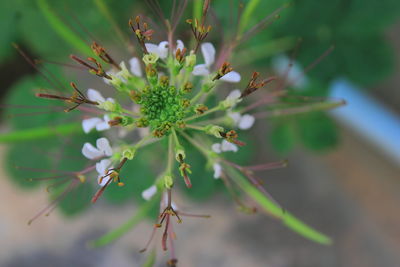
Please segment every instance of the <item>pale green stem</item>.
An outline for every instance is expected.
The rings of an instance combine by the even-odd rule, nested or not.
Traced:
[[[188,135],[182,131],[179,132],[179,133],[194,146],[204,155],[206,159],[210,159],[209,158],[210,151],[204,148],[204,145],[203,145],[199,143],[194,139],[192,138]]]
[[[213,108],[208,110],[201,114],[192,116],[184,119],[185,122],[199,118],[221,110],[221,109],[218,105]]]
[[[204,131],[204,127],[191,124],[187,124],[186,127],[187,128],[188,128],[200,131]]]
[[[315,230],[308,226],[288,212],[283,210],[274,201],[269,199],[245,178],[229,165],[224,165],[224,170],[241,189],[264,209],[268,213],[279,219],[289,228],[306,238],[315,242],[323,244],[328,245],[332,243],[331,239],[327,236]]]
[[[168,145],[168,160],[166,173],[171,174],[173,163],[174,156],[173,149],[173,139],[172,135],[169,136]]]

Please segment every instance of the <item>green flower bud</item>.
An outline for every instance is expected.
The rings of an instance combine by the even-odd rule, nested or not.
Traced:
[[[192,52],[191,50],[190,55],[186,56],[185,61],[185,68],[187,68],[190,72],[194,70],[193,69],[196,63],[196,55],[195,55],[193,50]]]
[[[122,156],[122,158],[127,158],[128,160],[132,160],[134,157],[136,153],[136,151],[137,149],[133,147],[129,147],[129,148],[124,149],[121,154]]]
[[[172,188],[174,184],[173,179],[173,177],[169,174],[167,174],[163,177],[164,183],[165,188],[170,189]]]
[[[148,53],[150,54],[147,54],[143,56],[143,60],[146,66],[151,64],[155,64],[158,61],[159,57],[158,55],[153,53]]]
[[[221,133],[222,132],[224,132],[224,128],[216,125],[210,125],[212,124],[205,126],[204,129],[205,132],[210,135],[213,135],[218,138],[222,138]]]

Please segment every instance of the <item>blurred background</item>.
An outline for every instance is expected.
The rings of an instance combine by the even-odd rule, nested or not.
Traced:
[[[308,113],[271,117],[257,123],[254,129],[244,137],[249,144],[243,154],[234,158],[240,162],[262,162],[288,158],[289,166],[283,169],[259,173],[267,189],[281,205],[312,226],[332,237],[335,243],[329,247],[315,244],[293,233],[278,222],[263,214],[248,215],[238,212],[218,181],[204,179],[188,193],[184,188],[176,201],[192,213],[211,214],[211,219],[187,219],[177,229],[177,253],[180,266],[268,266],[275,267],[300,266],[400,266],[400,53],[400,0],[334,0],[328,1],[294,0],[292,5],[281,12],[278,20],[237,48],[231,62],[245,78],[254,70],[269,74],[294,54],[296,65],[300,70],[312,65],[330,46],[335,45],[334,51],[305,75],[305,83],[290,89],[293,95],[324,99],[345,99],[348,105],[332,111],[313,111]],[[146,257],[139,252],[151,233],[151,221],[141,223],[128,234],[113,244],[99,249],[89,249],[87,243],[123,223],[134,214],[136,206],[141,203],[140,193],[149,183],[136,184],[121,191],[109,190],[103,200],[93,206],[89,204],[94,188],[85,188],[60,203],[60,209],[28,226],[26,222],[50,201],[44,186],[26,181],[41,174],[16,170],[15,165],[49,169],[62,153],[66,159],[57,161],[58,168],[67,170],[79,168],[79,159],[74,158],[85,137],[75,135],[71,143],[57,137],[26,142],[15,142],[6,137],[8,133],[68,120],[56,114],[36,114],[10,105],[49,105],[36,101],[33,89],[48,85],[10,44],[17,43],[29,56],[52,62],[70,63],[68,56],[72,53],[80,54],[79,42],[69,42],[49,17],[49,12],[56,15],[76,35],[87,41],[94,38],[101,41],[120,60],[125,59],[128,52],[122,41],[129,38],[128,19],[138,14],[150,15],[149,20],[158,21],[145,1],[124,0],[62,1],[3,0],[0,4],[0,74],[2,110],[0,155],[2,163],[0,185],[0,267],[49,266],[141,266]],[[213,1],[209,23],[215,26],[208,40],[220,48],[232,33],[239,1]],[[45,64],[62,82],[78,81],[82,88],[102,86],[102,82],[82,72],[57,64]],[[248,24],[253,25],[287,2],[277,0],[264,1],[242,1],[245,6],[250,2],[256,6]],[[191,36],[183,20],[191,17],[195,0],[189,2],[177,32],[183,42]],[[132,167],[135,173],[151,176],[146,157]],[[172,1],[161,1],[161,6],[168,14]],[[155,43],[166,38],[161,34],[156,34]],[[164,266],[165,257],[161,258],[159,266]],[[150,25],[159,32],[159,25]]]

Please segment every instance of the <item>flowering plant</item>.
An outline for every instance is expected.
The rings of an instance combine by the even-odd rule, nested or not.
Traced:
[[[94,179],[98,187],[94,194],[84,194],[93,204],[109,191],[118,196],[123,195],[124,187],[141,188],[141,196],[146,202],[140,206],[134,218],[134,222],[143,218],[159,204],[160,208],[152,235],[162,228],[162,248],[171,252],[168,264],[175,267],[177,261],[173,247],[174,232],[172,227],[173,219],[181,223],[184,216],[209,217],[188,213],[172,200],[177,184],[183,183],[190,190],[195,187],[198,179],[220,179],[242,212],[254,213],[258,208],[283,222],[288,228],[313,241],[324,244],[330,244],[330,238],[309,227],[280,206],[263,187],[255,172],[287,166],[286,160],[248,165],[243,165],[228,159],[230,153],[240,154],[247,144],[241,139],[242,132],[251,129],[257,118],[262,118],[270,114],[287,114],[327,109],[342,105],[342,101],[335,102],[302,100],[302,105],[288,108],[284,105],[288,99],[281,100],[290,93],[287,87],[296,85],[297,80],[290,76],[290,62],[286,72],[277,71],[277,75],[261,78],[260,73],[254,72],[247,78],[243,78],[228,62],[235,48],[274,21],[284,6],[249,29],[247,25],[253,9],[252,0],[244,9],[235,37],[218,50],[206,39],[212,29],[206,21],[210,8],[210,0],[205,0],[202,5],[195,3],[197,17],[185,21],[193,36],[192,40],[183,41],[177,38],[175,31],[186,6],[186,0],[173,11],[173,19],[165,19],[156,2],[150,1],[165,24],[167,40],[156,43],[152,40],[155,32],[141,15],[130,20],[129,24],[139,48],[135,56],[118,63],[108,50],[97,41],[92,42],[89,50],[73,37],[73,43],[85,54],[91,53],[86,59],[75,55],[69,57],[77,64],[73,67],[87,70],[90,74],[100,77],[107,88],[104,94],[92,88],[82,91],[75,82],[70,82],[70,90],[61,85],[51,72],[44,68],[38,69],[52,86],[60,92],[42,89],[34,94],[43,101],[58,101],[64,103],[63,107],[51,107],[51,116],[62,110],[66,112],[54,121],[65,121],[65,115],[79,113],[80,123],[60,123],[54,126],[18,131],[2,137],[12,140],[33,140],[55,136],[66,141],[66,136],[82,130],[91,140],[82,142],[78,150],[71,146],[67,148],[75,157],[78,151],[88,160],[80,170],[59,171],[55,176],[30,178],[33,180],[57,180],[48,187],[54,195],[54,200],[30,221],[50,212],[76,191],[87,191]],[[39,5],[49,20],[62,34],[71,36],[71,32],[52,12],[46,0],[40,0]],[[135,165],[146,152],[155,160],[147,163],[149,167],[156,163],[159,176],[141,175]],[[131,228],[125,225],[97,240],[93,244],[99,246],[115,240]],[[201,168],[195,168],[196,161],[195,152],[204,156],[206,169],[211,170],[213,175],[195,176],[195,172],[202,172]],[[270,103],[279,103],[283,107],[263,112],[253,112]],[[30,59],[16,44],[17,50],[37,69],[38,62]],[[222,89],[228,84],[238,87],[225,94]],[[245,86],[235,85],[245,79]],[[36,171],[27,167],[19,167],[23,170]],[[259,93],[258,99],[250,98]],[[49,173],[55,170],[39,170]]]

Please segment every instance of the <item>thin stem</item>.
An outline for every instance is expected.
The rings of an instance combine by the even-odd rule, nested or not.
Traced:
[[[194,125],[190,124],[187,124],[186,127],[192,129],[199,130],[200,131],[204,131],[204,127]]]
[[[221,110],[219,106],[218,105],[213,108],[208,110],[201,114],[192,116],[184,119],[185,122],[186,120],[186,122],[191,120],[199,118],[210,114]]]
[[[179,132],[179,133],[200,151],[205,157],[207,160],[209,157],[209,151],[203,147],[205,146],[199,143],[194,139],[190,137],[187,134],[182,131]]]

